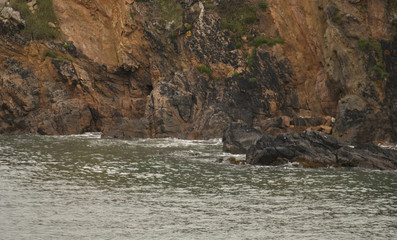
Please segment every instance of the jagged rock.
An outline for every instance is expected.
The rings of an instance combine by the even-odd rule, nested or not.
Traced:
[[[343,167],[360,167],[364,168],[373,169],[388,170],[397,169],[397,151],[391,149],[387,149],[379,147],[375,145],[369,144],[359,144],[356,146],[343,146],[342,148],[338,149],[336,153],[337,157],[337,164]]]
[[[386,109],[381,109],[381,106],[371,105],[360,97],[353,95],[341,99],[338,108],[335,125],[333,129],[333,135],[337,136],[341,141],[347,144],[366,143],[380,141],[390,141],[395,137],[389,116],[385,114]]]
[[[66,60],[53,59],[52,62],[52,63],[56,69],[60,78],[66,83],[67,83],[70,85],[76,85],[78,81],[78,77],[75,69],[70,61]]]
[[[287,133],[278,135],[276,138],[268,135],[263,136],[257,143],[248,150],[246,162],[250,164],[269,165],[277,165],[296,161],[308,166],[322,166],[324,167],[336,164],[336,157],[334,153],[340,146],[337,140],[332,136],[322,133],[314,131],[307,131],[300,133]]]
[[[273,1],[265,12],[255,12],[252,24],[241,29],[225,28],[235,11],[243,10],[242,6],[255,7],[256,1],[218,1],[210,7],[202,1],[168,1],[181,11],[173,11],[157,1],[87,1],[53,1],[57,20],[53,21],[62,33],[62,39],[46,40],[32,39],[14,19],[0,17],[0,76],[2,80],[0,91],[2,109],[0,125],[0,132],[17,132],[55,134],[77,133],[86,130],[107,132],[109,136],[128,138],[143,136],[158,137],[202,138],[220,137],[231,122],[243,122],[273,136],[285,132],[300,132],[308,128],[329,132],[346,143],[384,141],[397,142],[397,82],[396,78],[397,40],[390,39],[395,28],[389,21],[395,17],[395,11],[387,8],[389,1],[353,1],[355,5],[342,0],[326,1],[296,1],[292,5],[287,1]],[[264,44],[255,48],[251,45],[256,36],[265,36],[270,39],[283,38],[285,43],[272,46]],[[378,51],[369,49],[361,51],[359,39],[376,39]],[[12,72],[6,60],[13,57],[23,64],[19,73]],[[377,63],[391,76],[386,79],[377,77],[378,73],[371,70]],[[59,119],[69,111],[74,112],[68,117],[75,118],[62,128]],[[47,49],[57,53],[59,60],[45,58],[43,54]],[[212,77],[197,71],[199,65],[205,65],[212,71]],[[78,124],[81,116],[74,113],[80,110],[84,112],[84,124]],[[335,127],[326,120],[325,116],[336,117]],[[38,131],[39,121],[45,122]],[[76,109],[71,104],[77,104],[82,106]],[[189,31],[190,35],[180,34]],[[64,41],[73,41],[75,45]],[[66,62],[59,59],[71,59]]]
[[[223,152],[229,152],[235,154],[245,154],[249,148],[253,145],[255,145],[258,140],[263,136],[263,133],[255,129],[251,128],[247,125],[243,123],[231,123],[228,128],[225,132],[222,139],[223,143]]]
[[[291,162],[297,162],[300,166],[307,167],[359,167],[373,169],[390,170],[397,169],[397,151],[389,149],[384,149],[374,145],[368,144],[362,144],[355,147],[344,145],[338,142],[336,138],[330,135],[314,131],[307,131],[300,133],[289,133],[281,134],[276,137],[265,135],[253,146],[247,151],[246,160],[247,164],[264,165],[282,165]]]
[[[4,7],[0,12],[3,17],[6,18],[10,19],[16,22],[18,26],[19,25],[24,26],[25,24],[25,20],[23,19],[22,18],[19,12],[10,7]]]

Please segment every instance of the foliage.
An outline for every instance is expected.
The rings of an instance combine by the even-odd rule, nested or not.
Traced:
[[[196,68],[202,73],[206,73],[210,78],[212,75],[212,73],[210,69],[204,65],[201,65]]]
[[[65,43],[64,42],[63,46],[66,50],[70,50],[71,46],[69,44]]]
[[[256,52],[257,51],[253,50],[251,55],[249,55],[247,63],[248,68],[251,69],[253,67],[254,61],[254,57],[256,53]]]
[[[368,50],[369,46],[369,42],[365,39],[361,38],[360,40],[359,38],[359,46],[360,50],[364,51]]]
[[[383,71],[384,59],[381,43],[376,40],[372,38],[369,38],[368,40],[361,38],[358,43],[360,50],[364,52],[369,51],[375,51],[377,55],[378,59],[378,60],[375,66],[371,68],[370,72],[375,72],[379,73],[379,74],[382,79],[390,77],[389,73]]]
[[[238,34],[243,35],[247,32],[248,27],[254,23],[255,23],[256,19],[256,8],[252,6],[246,5],[248,4],[243,4],[241,7],[231,8],[235,6],[230,6],[226,9],[221,10],[222,21],[221,25],[223,29],[227,29]]]
[[[236,39],[236,49],[241,49],[243,45],[243,44],[240,39]]]
[[[162,18],[166,23],[166,25],[171,24],[175,24],[176,26],[180,26],[182,25],[182,21],[183,9],[180,3],[175,0],[157,0],[158,4],[160,5]]]
[[[257,78],[253,77],[254,78],[250,78],[249,81],[250,82],[252,83],[257,82]]]
[[[261,10],[266,11],[268,6],[267,7],[267,2],[266,4],[265,0],[261,0],[258,5],[260,9],[263,9]]]
[[[330,6],[328,7],[327,11],[329,14],[331,18],[331,21],[339,25],[343,24],[344,21],[343,16],[340,12],[340,10],[336,5],[335,3],[331,2]]]
[[[134,21],[134,15],[133,11],[130,11],[130,16],[132,21]]]
[[[168,37],[172,40],[175,40],[177,37],[178,36],[176,32],[175,31],[171,31]]]
[[[44,54],[46,57],[57,58],[57,54],[53,52],[50,50],[46,50]]]
[[[241,74],[238,72],[234,72],[233,76],[237,77],[238,76]]]
[[[276,44],[282,44],[286,41],[283,39],[279,39],[281,38],[275,39],[268,39],[262,36],[257,36],[253,41],[255,47],[259,47],[264,44],[267,44],[268,46],[272,46]]]
[[[61,35],[58,29],[51,28],[48,24],[49,22],[56,23],[57,19],[53,7],[53,0],[45,0],[37,1],[38,8],[35,13],[32,13],[29,8],[26,0],[11,0],[10,5],[15,9],[19,11],[26,22],[26,27],[25,25],[24,33],[31,36],[36,39],[52,39],[57,38]]]

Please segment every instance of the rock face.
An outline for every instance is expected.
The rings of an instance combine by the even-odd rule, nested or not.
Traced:
[[[256,143],[263,135],[260,131],[256,130],[257,129],[249,128],[246,124],[238,123],[232,123],[227,129],[224,134],[222,139],[223,145],[223,151],[232,153],[236,154],[240,154],[244,153],[245,154],[251,146],[255,145]]]
[[[330,133],[343,143],[397,142],[397,69],[396,4],[386,0],[348,1],[338,0],[310,1],[266,0],[268,7],[265,12],[258,7],[259,0],[182,1],[176,0],[165,1],[65,0],[53,0],[54,8],[58,20],[55,25],[63,34],[63,40],[34,40],[24,34],[25,22],[13,9],[7,11],[11,16],[0,16],[0,133],[74,134],[89,131],[100,131],[107,137],[127,138],[144,137],[157,137],[204,138],[221,137],[231,122],[241,122],[271,135],[303,131],[308,128]],[[225,22],[235,13],[245,14],[248,10],[252,15],[242,23],[250,23],[243,29],[241,24]],[[270,44],[273,39],[284,39],[284,44]],[[262,36],[269,44],[257,44]],[[39,1],[35,11],[40,11]]]
[[[387,149],[383,149],[374,145],[367,144],[359,145],[355,147],[351,146],[341,145],[335,137],[323,133],[312,131],[308,131],[300,133],[289,133],[281,134],[276,137],[265,135],[253,146],[247,151],[246,162],[250,164],[263,165],[282,165],[291,162],[295,162],[304,167],[357,167],[373,169],[389,170],[393,170],[397,169],[397,151]]]

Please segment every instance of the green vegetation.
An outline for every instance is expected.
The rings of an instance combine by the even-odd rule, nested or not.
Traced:
[[[210,69],[204,65],[201,65],[196,68],[202,73],[206,73],[210,78],[212,77],[212,73]]]
[[[268,6],[267,7],[267,2],[266,4],[265,0],[261,0],[258,5],[260,9],[263,9],[261,10],[266,11]]]
[[[176,31],[171,31],[168,37],[172,40],[175,40],[177,38],[178,34],[177,35]]]
[[[256,53],[256,50],[253,50],[251,55],[248,56],[247,66],[250,70],[253,66],[254,62],[254,57]]]
[[[331,21],[339,25],[343,24],[344,21],[343,16],[340,12],[339,8],[337,7],[335,3],[331,2],[330,6],[328,7],[328,11],[331,15],[330,14],[331,20]]]
[[[57,58],[57,54],[53,52],[50,50],[46,50],[44,54],[46,57],[55,58]]]
[[[180,26],[182,25],[182,21],[183,9],[180,3],[174,0],[157,0],[158,4],[160,5],[161,11],[161,16],[164,21],[165,21],[165,25],[172,26],[170,25]]]
[[[243,44],[239,38],[236,38],[236,49],[241,49],[243,45]]]
[[[60,37],[60,31],[49,26],[49,22],[56,23],[57,19],[53,7],[53,0],[43,0],[37,1],[38,8],[35,13],[32,13],[29,8],[26,0],[11,0],[10,4],[13,8],[17,10],[21,13],[22,17],[26,22],[25,28],[23,32],[27,35],[31,36],[35,39],[52,39]]]
[[[204,0],[203,2],[204,6],[206,9],[210,9],[215,8],[215,5],[212,0]]]
[[[233,76],[237,77],[238,76],[241,74],[237,72],[234,72]]]
[[[360,50],[364,52],[371,51],[375,51],[377,55],[378,59],[378,60],[375,66],[371,68],[370,73],[375,72],[379,73],[379,74],[382,79],[390,77],[389,73],[383,71],[384,59],[382,47],[380,43],[376,40],[372,38],[366,39],[361,38],[358,43]]]
[[[70,50],[71,46],[65,42],[63,45],[63,46],[66,50]]]
[[[219,10],[222,17],[222,21],[221,25],[223,29],[227,29],[238,34],[239,35],[244,35],[247,31],[249,26],[256,22],[256,9],[255,7],[244,4],[235,8],[236,7],[232,4],[225,9]]]
[[[249,83],[250,82],[252,83],[257,82],[257,78],[253,77],[249,79]]]
[[[133,11],[130,11],[130,16],[132,21],[134,21],[134,15]]]
[[[263,45],[263,44],[267,44],[268,46],[272,46],[276,44],[282,44],[286,41],[283,39],[266,39],[266,38],[262,36],[257,36],[253,41],[255,47],[259,47]]]

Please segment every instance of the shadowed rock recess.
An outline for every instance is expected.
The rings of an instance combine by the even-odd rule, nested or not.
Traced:
[[[90,1],[70,0],[52,0],[52,5],[56,18],[43,25],[37,24],[44,12],[43,2],[3,1],[0,6],[0,133],[75,134],[90,131],[101,131],[104,137],[118,138],[167,137],[194,139],[221,137],[231,122],[239,122],[273,136],[283,133],[298,133],[309,129],[331,134],[343,144],[370,143],[392,143],[397,141],[397,36],[396,32],[397,6],[396,1],[380,0],[346,1],[340,0],[305,1],[273,0],[259,1],[219,0],[193,1],[163,0],[136,1],[94,0]],[[349,148],[341,156],[348,158]]]

